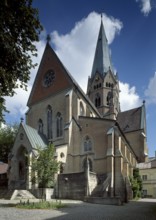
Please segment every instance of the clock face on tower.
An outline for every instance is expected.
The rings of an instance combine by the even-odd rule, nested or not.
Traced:
[[[45,73],[44,77],[43,82],[44,87],[48,87],[52,85],[54,81],[55,77],[55,72],[53,70],[49,70]]]

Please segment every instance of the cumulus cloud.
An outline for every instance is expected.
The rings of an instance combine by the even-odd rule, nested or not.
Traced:
[[[24,115],[27,110],[28,109],[26,105],[27,105],[27,101],[35,78],[38,67],[37,65],[37,67],[31,70],[31,77],[29,82],[28,83],[27,91],[24,90],[20,88],[15,89],[16,94],[12,97],[4,97],[6,101],[6,106],[9,111],[10,111],[9,116],[10,116],[16,119],[19,115],[19,118]],[[44,50],[45,44],[44,40],[43,39],[43,35],[45,35],[44,31],[41,35],[41,39],[40,41],[35,43],[36,47],[38,51],[38,56],[36,57],[32,57],[33,63],[37,63],[39,64]]]
[[[145,16],[149,16],[148,15],[152,9],[151,2],[151,0],[136,0],[136,2],[140,2],[141,11]]]
[[[88,76],[91,74],[91,70],[92,66],[94,53],[99,30],[101,17],[99,13],[92,12],[87,17],[76,23],[73,29],[69,33],[64,35],[60,35],[57,31],[52,32],[51,34],[53,47],[61,60],[77,81],[84,91],[86,91],[87,81]],[[16,92],[17,94],[12,97],[6,97],[6,106],[10,112],[10,116],[14,116],[19,114],[23,115],[27,109],[26,105],[32,86],[38,67],[31,71],[31,78],[28,84],[28,91],[26,92],[21,89],[17,89]],[[108,41],[109,45],[113,41],[115,37],[120,31],[122,27],[122,22],[112,17],[109,17],[105,14],[103,14],[103,20]],[[42,32],[41,38],[40,42],[36,43],[36,46],[38,50],[38,57],[36,58],[33,57],[33,61],[39,64],[45,47],[46,32]]]
[[[23,90],[24,89],[19,88],[15,90],[16,94],[12,97],[5,97],[7,109],[9,110],[11,115],[14,116],[19,115],[19,117],[23,115],[24,115],[27,110],[27,106],[26,105],[28,99],[29,93],[30,95],[31,86],[28,86],[27,91]]]
[[[151,77],[151,80],[150,78],[149,83],[147,89],[145,90],[145,94],[147,102],[147,104],[156,104],[156,71],[153,77]]]
[[[57,31],[52,32],[51,35],[52,43],[55,50],[62,62],[79,84],[84,91],[86,91],[88,76],[90,76],[91,72],[97,39],[100,25],[101,21],[101,17],[98,13],[92,12],[87,17],[76,23],[73,29],[68,33],[64,35],[60,35]],[[21,89],[17,89],[16,92],[17,94],[13,97],[6,97],[6,104],[11,116],[13,117],[18,115],[19,119],[27,110],[26,104],[32,87],[33,82],[37,72],[38,67],[31,71],[31,78],[28,84],[28,92],[24,91]],[[121,109],[122,111],[136,107],[141,103],[139,96],[137,95],[135,87],[130,88],[128,84],[120,82],[120,91],[121,89],[120,97]],[[122,22],[112,17],[109,17],[105,14],[103,14],[103,21],[108,42],[110,44],[112,43],[117,34],[119,34],[123,26]],[[46,32],[43,32],[41,36],[41,41],[35,44],[38,50],[38,57],[36,58],[33,57],[33,61],[39,64],[45,47]]]
[[[120,99],[120,103],[121,111],[125,111],[139,106],[141,105],[142,101],[136,91],[136,88],[134,86],[132,87],[129,86],[129,84],[121,82],[119,82],[120,92],[119,97]]]
[[[88,17],[83,19],[75,24],[75,27],[71,31],[71,32],[65,35],[59,35],[59,33],[55,31],[51,34],[52,36],[52,41],[55,46],[57,54],[69,71],[73,76],[79,83],[83,90],[86,91],[88,76],[90,76],[92,67],[96,44],[99,30],[101,21],[101,17],[97,12],[93,12],[88,15]],[[112,17],[109,17],[105,14],[103,14],[103,21],[107,38],[109,45],[113,41],[115,37],[120,31],[123,25],[121,21]]]

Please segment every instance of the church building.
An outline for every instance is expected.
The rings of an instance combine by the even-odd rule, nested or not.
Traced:
[[[119,197],[125,201],[125,194],[131,199],[132,193],[129,177],[133,175],[133,170],[138,163],[146,161],[147,156],[146,133],[146,114],[144,101],[141,107],[122,112],[120,108],[119,91],[119,79],[113,68],[107,40],[102,19],[101,23],[93,62],[92,71],[88,80],[87,94],[86,95],[53,50],[48,42],[47,42],[27,105],[29,109],[26,114],[26,123],[21,123],[19,129],[12,151],[12,156],[10,160],[9,185],[9,189],[24,189],[31,190],[35,187],[31,181],[31,167],[28,163],[25,154],[27,153],[30,159],[35,155],[35,150],[37,146],[45,147],[49,143],[53,143],[56,150],[56,158],[61,164],[60,171],[57,178],[56,197],[61,198],[83,199],[85,196],[92,197],[102,197],[106,198]]]

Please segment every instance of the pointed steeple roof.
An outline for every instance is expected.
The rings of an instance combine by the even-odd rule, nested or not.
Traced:
[[[104,75],[110,69],[111,69],[113,73],[113,68],[111,62],[110,53],[108,45],[108,43],[105,32],[104,27],[102,20],[102,16],[101,18],[101,24],[99,33],[97,42],[95,54],[93,64],[91,77],[92,77],[96,74],[97,70],[100,74]]]

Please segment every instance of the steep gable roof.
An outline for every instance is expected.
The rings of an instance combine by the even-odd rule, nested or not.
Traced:
[[[117,117],[117,121],[120,126],[121,130],[125,133],[126,132],[130,132],[138,130],[143,129],[141,125],[142,119],[142,106],[137,108],[136,108],[126,111],[123,112],[119,112]]]
[[[34,149],[38,146],[39,146],[43,148],[48,144],[48,142],[44,136],[42,135],[44,134],[41,134],[35,129],[25,124],[22,124],[22,126],[31,144],[32,148],[34,148]]]
[[[24,134],[25,137],[26,135],[26,140],[30,141],[29,142],[30,144],[30,149],[33,150],[31,149],[36,149],[37,147],[38,146],[42,148],[45,148],[47,146],[48,142],[45,136],[37,131],[37,130],[23,123],[21,123],[19,128],[18,133],[14,144],[15,146],[17,142],[17,140],[19,145],[24,144],[25,141],[25,140],[21,140],[21,144],[20,142],[19,144],[19,138],[20,134]],[[24,141],[23,144],[22,141],[23,141]]]
[[[27,106],[30,106],[35,103],[40,101],[58,92],[59,91],[67,89],[76,88],[80,93],[84,99],[98,116],[101,117],[101,116],[96,108],[91,101],[85,94],[79,85],[60,60],[54,51],[49,44],[50,43],[47,43],[38,71],[28,102]],[[56,83],[48,88],[44,88],[42,84],[42,81],[44,76],[44,72],[50,68],[56,70],[56,74],[58,74]],[[48,67],[45,68],[46,64]]]
[[[72,87],[72,83],[71,78],[67,73],[66,70],[56,54],[49,44],[48,42],[47,42],[40,64],[31,92],[29,98],[27,105],[30,106],[47,98],[54,94],[55,94],[63,90],[65,90]],[[44,83],[46,75],[46,74],[51,71],[54,73],[54,77],[53,82],[50,86],[45,86]]]

